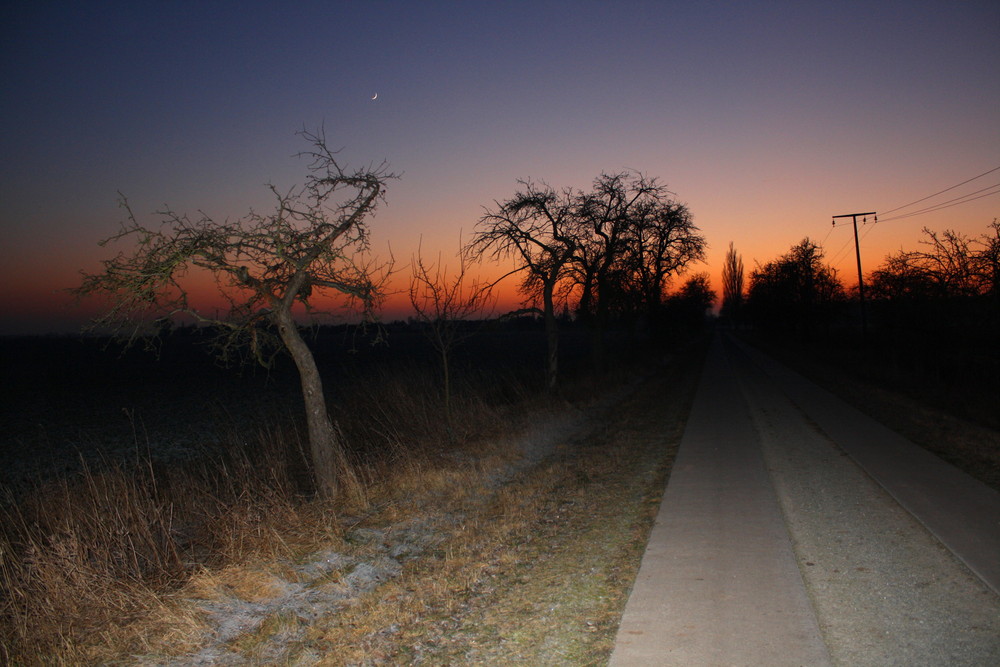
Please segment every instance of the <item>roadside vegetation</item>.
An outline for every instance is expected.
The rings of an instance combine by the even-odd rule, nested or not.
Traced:
[[[264,663],[301,659],[306,664],[395,664],[422,656],[433,662],[461,661],[463,656],[558,656],[562,650],[597,661],[608,651],[684,419],[699,367],[701,345],[661,364],[661,353],[646,347],[615,351],[617,372],[595,384],[589,372],[588,336],[564,338],[565,387],[557,397],[546,391],[536,360],[544,358],[544,337],[537,324],[529,321],[475,337],[458,357],[450,409],[458,416],[449,427],[442,393],[432,350],[421,334],[398,327],[387,359],[377,348],[358,347],[358,382],[335,388],[346,397],[339,428],[358,487],[332,502],[313,493],[301,425],[251,418],[215,448],[171,462],[137,442],[137,458],[78,460],[73,471],[9,488],[1,508],[0,582],[4,664],[181,664],[192,656],[237,658]],[[496,351],[515,342],[532,352],[520,367]],[[545,605],[567,634],[559,639],[535,620]],[[184,389],[146,385],[166,402]],[[162,354],[178,355],[167,338]],[[293,386],[294,376],[271,380]]]

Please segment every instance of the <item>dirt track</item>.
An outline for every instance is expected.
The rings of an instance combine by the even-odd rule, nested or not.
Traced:
[[[200,632],[189,634],[187,648],[152,642],[157,648],[137,660],[141,664],[285,664],[312,665],[477,664],[605,664],[610,653],[618,623],[681,431],[700,368],[701,349],[698,345],[667,364],[649,363],[649,377],[608,392],[596,400],[542,415],[508,445],[522,454],[513,465],[487,470],[484,462],[469,461],[467,474],[452,470],[457,485],[425,506],[404,508],[405,500],[381,515],[374,514],[346,532],[344,539],[298,561],[260,564],[223,574],[210,590],[180,601],[181,617],[194,615],[202,623]],[[486,473],[487,485],[479,486],[479,473]],[[247,582],[267,582],[268,586],[247,586]]]

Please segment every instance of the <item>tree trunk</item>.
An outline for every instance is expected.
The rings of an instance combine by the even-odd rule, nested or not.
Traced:
[[[597,377],[601,377],[605,371],[606,363],[606,348],[605,333],[609,317],[608,308],[608,295],[610,291],[606,281],[598,278],[598,292],[595,307],[595,314],[591,325],[592,361],[594,371]]]
[[[442,341],[439,349],[441,356],[443,379],[444,403],[446,423],[449,438],[449,442],[453,442],[455,437],[451,405],[451,384],[449,354],[449,346]]]
[[[299,372],[305,407],[313,475],[317,492],[325,499],[334,499],[338,493],[340,473],[345,469],[345,458],[328,414],[320,375],[313,354],[299,333],[290,311],[278,308],[274,314],[281,338],[291,354]]]
[[[547,337],[548,356],[547,377],[547,390],[552,392],[556,389],[558,374],[558,325],[554,308],[554,284],[546,283],[543,288],[543,314],[545,329]]]

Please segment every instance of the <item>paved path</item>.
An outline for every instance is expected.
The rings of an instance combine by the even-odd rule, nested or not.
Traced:
[[[920,521],[996,592],[1000,594],[1000,494],[850,406],[823,389],[750,347],[739,344],[740,352],[748,357],[831,439],[848,454],[904,507]]]
[[[684,436],[617,639],[611,665],[881,665],[1000,664],[1000,597],[941,543],[951,539],[964,560],[987,580],[996,556],[992,541],[1000,530],[1000,496],[952,470],[940,471],[943,462],[921,458],[912,444],[880,431],[880,426],[769,359],[719,338],[713,343]],[[929,525],[940,515],[948,528],[935,537],[905,509],[845,452],[846,448],[886,449],[880,460],[891,468],[898,459],[922,462],[895,476],[904,490],[917,479],[921,505],[933,508],[923,522]]]

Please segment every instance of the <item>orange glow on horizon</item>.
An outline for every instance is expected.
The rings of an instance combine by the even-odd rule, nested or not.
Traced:
[[[79,331],[89,320],[101,313],[103,302],[96,298],[79,302],[65,290],[80,284],[79,266],[91,271],[100,270],[97,260],[87,260],[81,249],[63,257],[53,257],[52,271],[39,274],[36,268],[15,256],[7,261],[7,272],[13,275],[36,276],[35,280],[18,284],[8,281],[0,285],[0,299],[5,305],[0,317],[0,332],[8,334],[70,333]],[[721,297],[721,269],[730,238],[726,236],[727,230],[744,262],[744,287],[748,289],[751,275],[757,266],[777,259],[807,236],[824,247],[824,262],[834,267],[842,284],[850,291],[858,285],[852,228],[848,225],[832,228],[830,224],[788,225],[782,230],[756,236],[731,228],[717,230],[709,220],[700,220],[700,227],[710,242],[706,262],[692,265],[686,273],[673,277],[667,288],[668,294],[677,291],[690,276],[707,272],[719,308]],[[859,222],[864,279],[885,262],[886,256],[904,249],[914,250],[920,247],[922,225],[891,223],[864,226]],[[398,267],[387,285],[387,295],[377,316],[383,321],[405,320],[413,315],[408,295],[410,270],[407,264]],[[208,316],[224,313],[228,306],[210,276],[191,274],[185,278],[192,304]],[[314,294],[315,319],[296,309],[299,320],[332,323],[356,320],[357,314],[344,308],[344,300],[329,292]],[[519,275],[505,277],[496,287],[497,302],[491,315],[496,316],[522,307],[523,297],[518,293]],[[939,232],[952,228],[974,239],[986,233],[992,218],[982,219],[928,222],[926,227]],[[513,265],[487,262],[469,268],[470,278],[485,281],[497,280],[511,269]],[[423,248],[428,257],[438,257],[437,250],[426,243]],[[448,235],[443,235],[445,247],[454,245]],[[452,255],[441,251],[447,263]],[[458,266],[456,259],[448,266]]]

